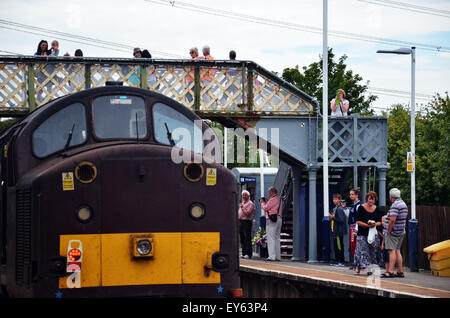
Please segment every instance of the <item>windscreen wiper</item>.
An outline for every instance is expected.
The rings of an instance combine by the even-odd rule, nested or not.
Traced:
[[[73,134],[75,125],[75,123],[74,123],[69,133],[65,146],[63,151],[66,151],[68,148],[72,139]]]
[[[167,123],[164,123],[164,124],[166,128],[167,133],[167,137],[169,141],[171,146],[175,146],[175,143],[172,137],[172,134],[169,129]]]

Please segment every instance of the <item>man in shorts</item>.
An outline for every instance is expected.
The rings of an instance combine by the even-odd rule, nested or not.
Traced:
[[[392,188],[389,193],[389,197],[392,204],[387,214],[385,221],[385,226],[387,229],[384,244],[384,248],[389,252],[389,265],[382,277],[386,278],[397,277],[404,277],[402,266],[403,260],[400,249],[406,232],[406,224],[408,212],[407,206],[400,196],[400,190],[396,188]],[[397,262],[397,273],[394,275],[394,267]]]

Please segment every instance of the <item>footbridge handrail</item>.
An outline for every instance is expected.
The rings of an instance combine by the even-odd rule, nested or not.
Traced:
[[[253,61],[160,59],[89,57],[61,57],[19,56],[0,56],[0,116],[20,116],[53,99],[88,88],[104,86],[107,81],[121,81],[123,85],[146,88],[158,92],[178,101],[197,113],[205,113],[215,116],[228,116],[232,115],[243,116],[265,115],[274,116],[297,116],[312,115],[318,107],[318,101]]]

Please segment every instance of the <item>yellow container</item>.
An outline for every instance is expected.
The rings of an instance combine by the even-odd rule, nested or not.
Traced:
[[[450,268],[445,269],[440,271],[433,271],[433,270],[431,271],[434,276],[445,277],[450,277]]]
[[[445,240],[447,241],[440,242],[424,248],[424,252],[428,253],[428,257],[430,264],[431,271],[434,276],[445,277],[450,277],[450,240]]]
[[[437,261],[431,260],[430,262],[430,266],[431,270],[438,271],[450,268],[450,258],[446,258],[446,259],[439,260]]]
[[[429,254],[427,258],[431,261],[437,261],[445,259],[450,257],[450,240],[446,240],[439,243],[434,244],[427,247],[423,250],[424,252]]]

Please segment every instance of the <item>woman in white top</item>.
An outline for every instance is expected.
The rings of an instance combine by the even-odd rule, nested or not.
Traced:
[[[344,90],[342,89],[338,89],[336,98],[332,99],[330,103],[331,109],[331,115],[332,117],[341,116],[347,116],[347,112],[349,108],[349,101],[345,99],[346,94]]]

